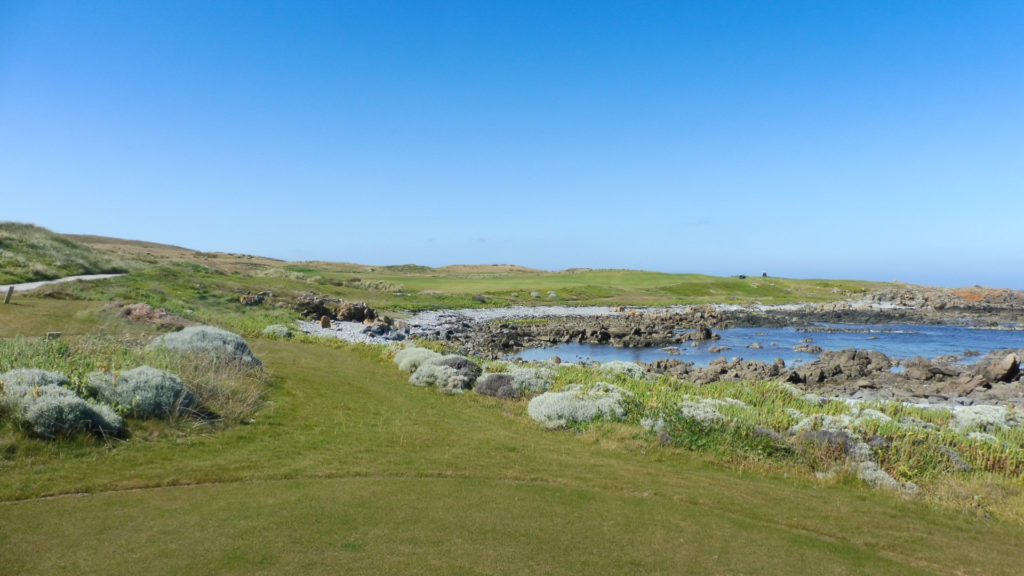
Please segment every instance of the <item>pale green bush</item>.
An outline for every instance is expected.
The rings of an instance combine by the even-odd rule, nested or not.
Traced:
[[[24,412],[24,420],[30,427],[33,434],[46,438],[72,437],[84,432],[115,436],[121,435],[124,430],[124,421],[109,406],[91,403],[75,395],[55,394],[42,394],[34,401],[26,405]]]
[[[609,375],[622,375],[631,378],[642,378],[646,375],[646,371],[640,366],[634,362],[618,361],[610,361],[600,365],[600,371]]]
[[[449,366],[434,364],[424,364],[417,369],[410,379],[411,384],[424,387],[432,386],[437,388],[440,392],[447,393],[462,393],[465,389],[461,387],[464,379],[457,370]]]
[[[156,339],[152,345],[178,351],[211,351],[233,359],[241,364],[249,366],[260,366],[261,362],[254,357],[246,341],[240,335],[212,326],[189,326],[180,331],[166,334]]]
[[[512,398],[517,397],[520,393],[514,388],[512,375],[507,373],[488,373],[479,378],[473,390],[480,394],[501,398]]]
[[[571,424],[589,422],[600,419],[613,420],[623,420],[627,413],[627,402],[631,395],[628,391],[607,383],[599,382],[590,388],[575,384],[562,392],[547,392],[532,399],[527,407],[529,416],[549,428],[563,427]]]
[[[516,368],[510,371],[512,379],[512,386],[517,392],[524,393],[533,393],[533,394],[546,392],[551,388],[554,378],[554,373],[551,369],[542,367],[536,368]]]
[[[72,437],[83,432],[90,432],[118,436],[125,430],[123,420],[107,406],[88,402],[60,384],[69,382],[65,376],[58,373],[32,369],[19,369],[3,374],[0,379],[3,384],[3,393],[0,397],[0,404],[11,417],[27,426],[32,434],[46,438]]]
[[[292,338],[293,334],[291,330],[287,326],[279,324],[275,324],[266,326],[261,332],[262,335],[270,338],[287,339]]]
[[[978,405],[976,406],[957,407],[953,412],[953,418],[948,425],[952,430],[963,431],[975,429],[985,432],[991,432],[995,430],[1015,427],[1024,423],[1024,413],[1002,406]]]
[[[21,368],[8,371],[0,376],[0,382],[32,388],[46,386],[65,386],[69,383],[69,379],[63,374],[57,372],[31,368]]]
[[[429,349],[412,346],[398,351],[395,355],[394,361],[400,370],[410,373],[416,372],[419,367],[431,360],[439,359],[443,356]]]
[[[110,404],[122,407],[133,417],[145,419],[152,418],[166,418],[176,415],[179,411],[191,408],[195,405],[195,397],[185,387],[180,378],[173,374],[147,366],[142,366],[117,375],[109,372],[92,372],[87,377],[88,384],[96,393],[98,398]]]
[[[458,380],[453,380],[450,387],[462,389],[470,389],[483,370],[478,365],[464,356],[454,355],[445,355],[438,359],[428,361],[428,364],[450,367],[457,372]]]

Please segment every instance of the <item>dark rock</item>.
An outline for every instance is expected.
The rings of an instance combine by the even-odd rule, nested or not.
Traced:
[[[997,360],[989,363],[985,371],[986,376],[993,381],[1004,382],[1012,381],[1019,374],[1020,360],[1016,353],[1010,353]]]
[[[314,294],[306,294],[299,297],[294,307],[297,312],[304,317],[314,319],[318,319],[324,316],[335,319],[335,309],[341,301],[338,299],[325,296],[318,296]]]
[[[799,352],[815,354],[820,354],[822,351],[822,347],[815,345],[804,344],[800,344],[793,347],[793,351]]]
[[[377,316],[376,311],[362,302],[356,302],[354,303],[344,303],[337,307],[335,316],[338,320],[358,322],[371,321],[375,320]]]

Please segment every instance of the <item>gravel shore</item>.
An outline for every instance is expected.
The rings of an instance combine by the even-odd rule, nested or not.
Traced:
[[[457,310],[451,309],[419,312],[404,320],[409,325],[409,334],[414,336],[427,334],[455,326],[500,320],[519,320],[539,318],[618,316],[633,310],[648,313],[678,313],[686,310],[690,306],[644,307],[568,306],[549,305],[545,306],[523,306],[496,308],[462,309]],[[386,343],[394,340],[365,333],[366,326],[357,322],[332,321],[331,328],[322,328],[317,322],[299,321],[299,330],[312,335],[334,337],[352,342],[375,343]],[[723,312],[747,311],[752,312],[777,311],[798,311],[812,305],[806,304],[791,304],[770,306],[762,305],[742,306],[725,304],[712,306]],[[850,305],[856,308],[892,309],[893,305],[869,303],[862,301],[850,301]]]

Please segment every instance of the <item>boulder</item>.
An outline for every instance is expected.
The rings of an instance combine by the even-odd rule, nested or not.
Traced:
[[[821,347],[816,345],[806,344],[800,344],[793,347],[794,351],[798,352],[814,354],[819,354],[823,351]]]
[[[294,309],[304,317],[314,319],[318,319],[324,316],[327,316],[332,319],[335,317],[335,309],[341,302],[341,300],[325,296],[320,296],[310,293],[300,296],[297,300]]]
[[[375,310],[371,308],[363,302],[357,302],[353,303],[344,303],[337,307],[335,314],[337,320],[357,322],[372,321],[376,319],[377,315]]]
[[[988,364],[985,370],[985,375],[993,381],[1002,382],[1008,382],[1013,380],[1018,375],[1020,366],[1020,360],[1015,353],[1009,353],[999,359]]]

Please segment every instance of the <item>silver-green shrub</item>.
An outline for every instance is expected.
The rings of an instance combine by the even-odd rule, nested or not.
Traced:
[[[410,379],[411,384],[424,387],[432,386],[437,388],[439,392],[448,393],[461,393],[465,390],[462,386],[464,379],[457,370],[449,366],[434,364],[424,364],[417,369]]]
[[[208,351],[223,355],[247,366],[260,366],[261,362],[254,357],[246,341],[240,335],[212,326],[189,326],[180,331],[166,334],[158,338],[151,345],[155,347],[161,347],[173,350],[193,352],[198,351]]]
[[[429,364],[449,367],[456,371],[459,381],[451,381],[451,387],[465,390],[471,388],[482,371],[481,367],[464,356],[456,355],[446,355],[438,359],[430,360]]]
[[[65,386],[69,383],[69,379],[62,373],[37,369],[23,369],[10,370],[0,376],[0,381],[8,385],[14,384],[19,386],[31,388],[47,386]]]
[[[549,428],[563,427],[575,423],[589,422],[600,419],[613,420],[623,420],[627,413],[627,400],[632,396],[628,391],[607,383],[599,382],[590,388],[580,385],[574,385],[562,392],[547,392],[532,399],[527,407],[529,416]]]
[[[123,407],[130,416],[143,419],[156,418],[167,418],[195,405],[195,399],[176,375],[147,366],[142,366],[117,375],[109,372],[92,372],[87,377],[87,382],[96,393],[98,398],[110,404]]]
[[[71,437],[83,432],[99,433],[117,436],[125,430],[123,420],[107,406],[88,402],[77,395],[71,390],[61,385],[69,381],[63,374],[32,369],[19,369],[3,374],[0,379],[4,383],[0,404],[11,417],[26,425],[32,434],[46,438]]]
[[[490,373],[484,375],[478,379],[474,387],[474,391],[480,394],[501,398],[516,398],[520,393],[514,388],[512,375],[507,373]]]
[[[1024,413],[1003,406],[985,405],[958,407],[953,411],[953,418],[949,424],[950,428],[957,431],[963,431],[975,429],[985,432],[991,432],[995,430],[1015,427],[1024,424]]]
[[[293,334],[291,330],[287,326],[279,324],[275,324],[266,326],[261,332],[262,335],[270,338],[287,339],[292,338]]]
[[[107,405],[90,403],[72,393],[70,396],[62,394],[44,394],[28,405],[24,413],[24,419],[34,434],[47,438],[70,437],[86,432],[117,436],[121,435],[124,429],[124,421]]]
[[[550,369],[542,367],[536,368],[516,368],[510,371],[512,379],[512,386],[517,392],[534,394],[546,392],[551,388],[554,378],[554,372]]]
[[[430,360],[439,359],[443,356],[429,349],[412,346],[398,351],[395,356],[394,361],[400,370],[410,373],[416,372],[419,367]]]
[[[600,371],[609,375],[622,375],[631,378],[643,378],[647,372],[643,368],[634,362],[618,361],[610,361],[600,365]]]

